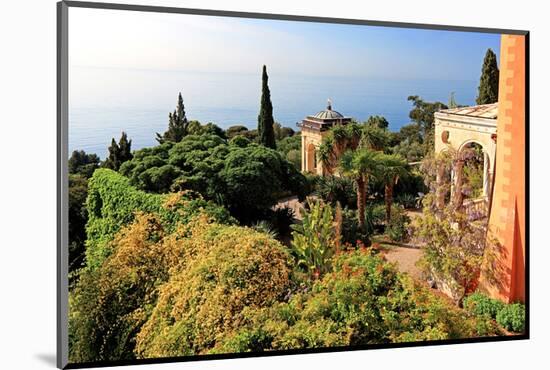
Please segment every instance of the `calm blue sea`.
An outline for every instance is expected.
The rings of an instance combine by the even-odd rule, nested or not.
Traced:
[[[183,72],[162,73],[142,71],[136,72],[117,72],[117,79],[110,79],[101,71],[97,71],[97,86],[81,88],[78,76],[74,77],[71,87],[75,92],[70,96],[69,121],[69,150],[84,150],[104,158],[112,137],[119,138],[122,130],[126,132],[132,140],[132,148],[137,149],[155,145],[155,132],[162,132],[166,129],[168,113],[175,108],[178,91],[182,91],[188,119],[195,119],[204,123],[213,122],[223,128],[240,123],[250,128],[256,128],[261,85],[258,75],[243,75],[207,74]],[[327,97],[333,100],[333,109],[362,121],[373,115],[383,115],[390,123],[390,130],[396,130],[410,122],[408,115],[412,105],[407,100],[408,95],[418,95],[429,101],[439,100],[447,104],[451,91],[455,91],[455,99],[460,104],[474,104],[478,81],[404,80],[342,77],[271,76],[269,81],[274,109],[274,119],[284,125],[296,129],[296,122],[325,108]],[[140,82],[128,89],[128,80]],[[102,98],[98,99],[98,90]]]

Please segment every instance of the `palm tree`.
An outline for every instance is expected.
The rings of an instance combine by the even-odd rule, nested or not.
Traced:
[[[361,137],[359,147],[365,147],[373,150],[380,151],[384,149],[390,141],[389,135],[387,130],[376,126],[368,125],[364,125],[361,133]]]
[[[385,189],[386,223],[389,224],[391,217],[391,209],[393,198],[393,189],[399,178],[406,176],[408,174],[407,163],[400,155],[392,154],[393,155],[381,154],[378,158],[380,167],[379,168],[378,177],[384,184]]]
[[[358,222],[360,229],[364,231],[365,219],[366,193],[369,179],[377,176],[379,169],[380,163],[379,159],[380,153],[366,148],[361,148],[354,151],[350,150],[344,152],[340,159],[339,172],[344,176],[352,178],[356,182]]]
[[[368,148],[376,151],[380,151],[386,146],[389,141],[389,137],[387,131],[383,129],[364,124],[360,124],[355,121],[345,126],[337,125],[332,128],[329,135],[325,137],[318,151],[319,157],[328,173],[331,174],[338,167],[340,158],[345,151],[350,150],[354,150],[360,148]]]
[[[332,174],[337,167],[339,159],[346,150],[355,149],[359,146],[362,128],[357,123],[353,122],[345,126],[341,125],[337,125],[332,128],[329,134],[325,138],[320,146],[318,151],[320,160],[322,161],[324,167],[329,174]]]

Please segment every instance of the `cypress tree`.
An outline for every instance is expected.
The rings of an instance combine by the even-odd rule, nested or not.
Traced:
[[[448,106],[450,109],[457,108],[458,106],[455,99],[455,92],[451,92],[448,104]]]
[[[265,64],[263,67],[262,80],[262,92],[260,106],[260,111],[258,117],[258,133],[261,144],[269,148],[275,149],[276,147],[274,129],[273,109],[268,84],[268,77]]]
[[[121,164],[133,158],[133,156],[131,152],[131,146],[132,140],[128,140],[127,134],[123,131],[122,134],[118,144],[119,150],[119,163]]]
[[[497,64],[496,54],[489,48],[486,53],[482,68],[482,72],[478,89],[478,96],[476,100],[476,104],[491,104],[498,101],[499,70]]]
[[[128,160],[132,159],[133,155],[131,153],[131,140],[128,140],[126,132],[122,132],[118,145],[114,138],[112,138],[111,144],[108,149],[109,154],[104,163],[103,162],[103,167],[109,168],[113,170],[118,171],[121,165]]]
[[[113,137],[111,143],[111,144],[108,148],[109,155],[108,156],[103,164],[104,167],[114,170],[118,170],[119,164],[118,157],[119,159],[119,148],[117,143]]]
[[[161,144],[167,141],[178,142],[182,140],[188,133],[188,127],[189,123],[186,117],[186,115],[182,96],[180,91],[178,96],[178,100],[176,109],[173,113],[169,113],[169,119],[168,130],[162,135],[158,133],[156,135],[156,140]]]

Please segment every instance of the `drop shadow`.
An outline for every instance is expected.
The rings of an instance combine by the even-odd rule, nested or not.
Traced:
[[[35,357],[43,363],[50,366],[55,368],[57,366],[56,359],[56,355],[51,353],[46,354],[42,353],[43,354],[35,354]]]

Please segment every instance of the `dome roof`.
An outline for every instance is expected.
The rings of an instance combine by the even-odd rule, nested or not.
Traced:
[[[332,108],[330,100],[328,102],[327,108],[324,110],[319,112],[313,116],[314,118],[323,119],[335,119],[344,118],[344,116],[340,113],[336,111],[332,110]]]

